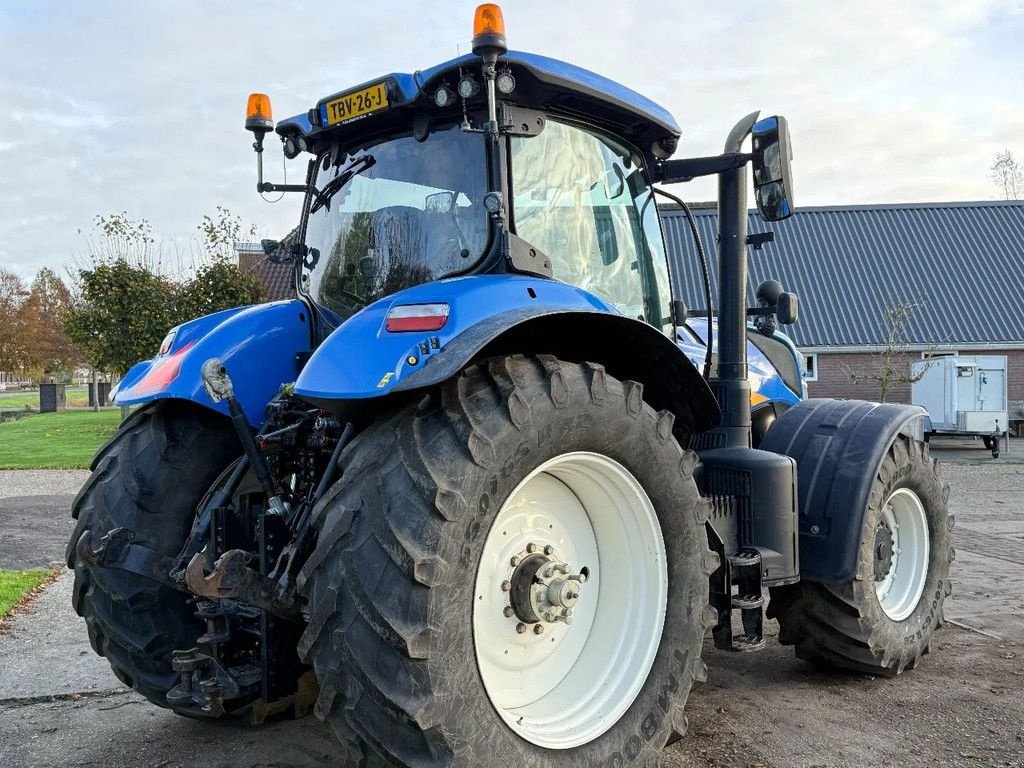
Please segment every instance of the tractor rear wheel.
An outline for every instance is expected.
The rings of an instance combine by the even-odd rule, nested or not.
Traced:
[[[537,766],[648,765],[671,738],[685,731],[684,706],[693,683],[706,675],[700,656],[704,631],[715,619],[708,606],[708,573],[718,565],[703,528],[709,511],[691,476],[697,457],[674,441],[671,414],[656,412],[643,402],[641,384],[616,381],[600,367],[541,356],[500,358],[471,367],[430,395],[363,432],[346,453],[343,476],[318,509],[319,543],[299,579],[309,599],[310,622],[299,648],[316,671],[321,689],[315,712],[373,765],[430,766],[526,765]]]
[[[780,621],[780,643],[795,646],[797,657],[830,666],[876,675],[893,676],[916,666],[930,647],[931,635],[943,622],[943,602],[951,592],[949,572],[954,553],[951,543],[953,520],[947,509],[948,487],[943,481],[925,443],[901,436],[896,439],[878,468],[862,527],[856,575],[852,581],[838,585],[807,581],[772,589],[767,615]]]
[[[167,707],[166,694],[179,678],[170,665],[172,650],[192,648],[205,629],[188,595],[126,571],[113,568],[91,567],[76,561],[75,546],[83,533],[91,530],[95,541],[112,529],[122,527],[136,532],[135,542],[167,556],[175,556],[188,535],[198,503],[224,468],[242,452],[228,420],[191,404],[170,400],[144,407],[132,414],[92,461],[92,474],[74,501],[72,516],[78,520],[67,550],[67,565],[74,570],[73,607],[85,620],[94,652],[106,657],[118,679],[159,706]]]

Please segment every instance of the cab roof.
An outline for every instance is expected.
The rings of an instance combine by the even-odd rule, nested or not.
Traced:
[[[673,152],[681,132],[678,124],[665,108],[627,87],[583,68],[556,59],[524,52],[510,51],[499,58],[499,67],[508,66],[516,79],[516,88],[507,99],[523,107],[543,110],[588,122],[604,128],[634,144],[649,157],[666,157]],[[468,54],[415,73],[394,73],[324,98],[310,112],[282,120],[276,128],[281,137],[303,137],[312,150],[330,135],[333,143],[335,133],[368,120],[376,120],[378,115],[370,115],[340,126],[326,127],[326,103],[339,96],[382,81],[388,83],[390,113],[412,106],[433,110],[433,94],[443,82],[454,88],[458,81],[460,69],[470,72],[479,79],[480,57]]]

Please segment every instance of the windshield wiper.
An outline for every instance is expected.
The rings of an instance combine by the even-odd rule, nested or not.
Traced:
[[[313,190],[315,199],[310,209],[310,214],[314,213],[324,206],[330,211],[330,202],[334,195],[354,177],[376,164],[375,158],[369,154],[364,154],[355,159],[342,171],[324,186],[323,190]]]

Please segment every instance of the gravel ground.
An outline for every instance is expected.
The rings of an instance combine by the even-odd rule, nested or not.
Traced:
[[[759,768],[813,768],[977,766],[1024,767],[1024,500],[1024,450],[1016,446],[995,461],[982,450],[958,443],[940,451],[952,489],[950,503],[956,517],[954,591],[945,613],[953,622],[936,635],[932,653],[919,668],[893,680],[817,671],[774,642],[757,654],[727,654],[706,646],[710,682],[690,698],[688,737],[666,750],[662,768],[702,767]],[[121,686],[102,660],[91,656],[83,625],[69,608],[70,574],[65,574],[38,602],[32,613],[16,617],[0,640],[0,765],[4,768],[67,766],[210,766],[345,766],[326,728],[312,718],[249,730],[187,720],[152,706]],[[65,543],[48,527],[45,510],[65,520],[81,473],[0,473],[0,497],[35,497],[40,506],[20,523],[51,531],[37,538],[39,552],[60,557]],[[9,515],[0,507],[0,564],[6,556]],[[769,635],[777,631],[775,622],[767,622]]]

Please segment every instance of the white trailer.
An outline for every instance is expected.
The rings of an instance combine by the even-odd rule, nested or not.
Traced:
[[[932,435],[982,436],[986,448],[991,449],[993,457],[998,457],[1001,438],[1007,433],[1008,425],[1007,401],[1007,356],[984,355],[958,356],[937,357],[914,362],[911,367],[912,376],[923,376],[912,385],[912,403],[923,407],[928,411],[932,425]]]

